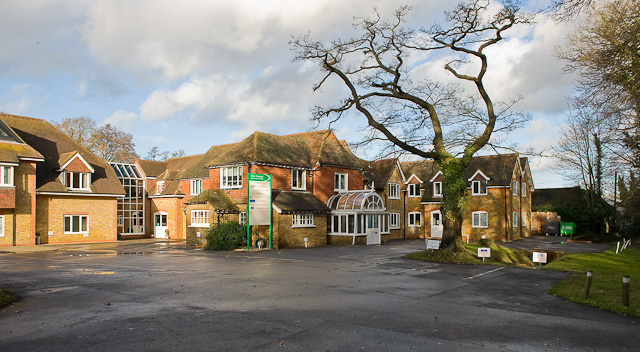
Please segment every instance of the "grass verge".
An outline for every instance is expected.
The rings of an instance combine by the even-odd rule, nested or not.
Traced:
[[[534,265],[531,260],[531,256],[530,252],[517,250],[498,246],[493,243],[488,246],[491,248],[491,257],[485,259],[484,264],[482,259],[477,257],[478,244],[470,244],[466,245],[466,251],[460,253],[456,253],[449,249],[445,249],[436,251],[427,250],[408,254],[403,258],[428,261],[432,262],[445,263],[470,264],[475,265],[487,264],[510,265],[525,267],[531,267]]]
[[[16,300],[17,299],[17,295],[13,292],[1,289],[0,290],[0,307],[3,307],[10,304]]]
[[[586,304],[619,313],[640,316],[640,274],[640,247],[631,247],[616,255],[615,249],[599,253],[588,253],[568,254],[546,265],[544,269],[574,272],[571,276],[552,288],[549,293],[562,297],[570,301]],[[622,276],[631,276],[631,284],[629,300],[630,305],[626,308],[622,303]],[[589,296],[585,296],[586,271],[594,272]]]

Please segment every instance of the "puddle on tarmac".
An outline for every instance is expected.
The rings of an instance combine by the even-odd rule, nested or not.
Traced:
[[[115,254],[118,255],[146,255],[153,254],[156,252],[150,251],[119,251]]]

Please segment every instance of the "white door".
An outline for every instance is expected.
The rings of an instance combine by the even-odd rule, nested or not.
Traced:
[[[154,224],[155,232],[154,230],[155,238],[166,238],[167,236],[166,231],[168,227],[167,228],[167,224],[168,214],[165,212],[158,212],[154,214]]]
[[[379,218],[380,215],[367,215],[367,227],[366,231],[367,237],[366,236],[367,241],[367,245],[377,244],[381,244],[381,238]]]
[[[431,233],[430,237],[435,239],[442,238],[443,232],[442,215],[439,209],[431,212]]]

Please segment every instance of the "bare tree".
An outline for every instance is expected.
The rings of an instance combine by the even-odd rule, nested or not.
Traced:
[[[85,117],[77,117],[75,118],[66,118],[59,122],[54,122],[53,125],[75,141],[84,146],[89,148],[91,139],[92,132],[96,129],[97,125],[95,121],[89,118]]]
[[[92,151],[105,161],[110,162],[125,162],[129,163],[134,162],[137,157],[135,150],[135,146],[132,135],[121,130],[109,124],[105,124],[93,132],[91,146],[92,144]]]
[[[330,78],[337,78],[348,89],[348,96],[334,106],[313,108],[313,115],[316,120],[328,119],[334,121],[344,116],[346,112],[354,109],[365,118],[369,127],[369,140],[384,140],[403,151],[436,161],[443,173],[444,246],[462,249],[461,232],[466,194],[465,170],[474,153],[491,144],[493,132],[507,132],[525,123],[529,115],[509,112],[516,100],[506,103],[494,103],[485,87],[485,77],[489,65],[485,50],[503,39],[503,34],[516,24],[529,23],[529,19],[514,3],[506,2],[497,13],[489,14],[487,1],[478,0],[460,4],[451,12],[447,12],[448,29],[438,26],[417,30],[404,27],[404,20],[411,9],[403,7],[396,11],[392,21],[383,21],[376,10],[374,18],[357,18],[355,25],[363,31],[360,37],[345,39],[337,39],[327,44],[312,40],[309,34],[293,39],[291,43],[298,61],[311,61],[319,64],[326,76],[312,88],[318,91]],[[435,81],[420,76],[416,67],[407,63],[419,59],[425,59],[442,51],[458,56],[443,67],[455,78],[468,86]],[[473,73],[465,73],[471,70],[468,59],[477,64]],[[467,88],[473,93],[464,93]]]
[[[166,161],[167,159],[180,157],[185,155],[185,151],[182,149],[173,152],[167,151],[160,152],[158,146],[153,146],[155,147],[150,148],[147,154],[146,158],[147,160]]]
[[[556,20],[561,21],[569,21],[573,20],[581,14],[588,12],[595,0],[552,0],[551,4],[545,9],[545,12],[550,13]]]
[[[133,162],[137,156],[135,152],[135,146],[132,135],[125,132],[109,124],[98,127],[96,122],[89,118],[81,117],[75,118],[67,118],[58,123],[54,123],[55,126],[70,137],[75,141],[91,151],[107,162]]]

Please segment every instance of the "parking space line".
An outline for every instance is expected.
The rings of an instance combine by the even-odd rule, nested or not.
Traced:
[[[483,273],[481,273],[477,275],[468,277],[467,279],[471,279],[479,277],[487,274],[501,270],[505,268],[506,267],[500,267]]]

